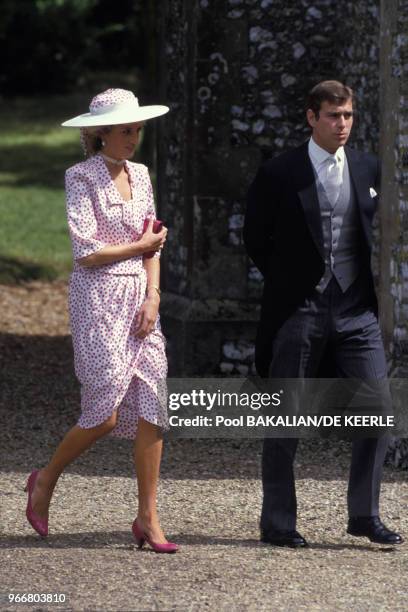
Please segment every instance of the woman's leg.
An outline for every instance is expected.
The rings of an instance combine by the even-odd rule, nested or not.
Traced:
[[[159,427],[148,422],[142,418],[139,418],[134,448],[134,456],[138,487],[138,499],[139,505],[137,517],[139,525],[150,539],[158,543],[166,543],[167,541],[160,526],[157,510],[157,489],[162,449],[162,439],[161,430]]]
[[[117,415],[116,410],[111,417],[101,424],[93,428],[85,429],[76,425],[71,429],[67,433],[59,445],[47,466],[40,470],[35,485],[32,496],[32,502],[33,510],[39,517],[44,518],[48,515],[48,509],[52,494],[58,479],[65,467],[69,464],[91,446],[97,440],[108,433],[115,427]]]

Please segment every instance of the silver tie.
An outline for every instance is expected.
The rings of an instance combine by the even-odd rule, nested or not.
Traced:
[[[326,160],[326,175],[324,183],[324,188],[328,197],[330,204],[334,207],[339,197],[342,184],[342,175],[340,162],[335,155],[330,155]]]

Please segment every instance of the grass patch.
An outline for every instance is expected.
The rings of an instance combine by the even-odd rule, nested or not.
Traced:
[[[64,193],[62,189],[56,189],[37,186],[15,186],[0,188],[0,277],[2,281],[10,282],[35,278],[44,278],[51,279],[67,275],[71,267],[71,249],[66,222]]]
[[[0,129],[2,135],[0,145],[0,282],[14,282],[40,278],[49,279],[67,277],[72,265],[71,250],[65,214],[64,173],[66,168],[82,159],[77,130],[60,128],[60,123],[68,117],[82,112],[87,106],[89,95],[77,96],[55,96],[44,98],[4,100],[0,103]]]

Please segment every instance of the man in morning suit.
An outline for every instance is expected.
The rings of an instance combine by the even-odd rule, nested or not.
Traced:
[[[386,360],[377,317],[377,306],[370,264],[372,221],[378,199],[379,163],[374,155],[357,151],[345,146],[353,123],[353,91],[338,81],[323,81],[311,90],[307,105],[307,119],[312,131],[311,139],[299,147],[262,164],[249,191],[243,238],[249,255],[264,277],[264,289],[256,345],[256,367],[260,376],[274,378],[317,378],[324,351],[330,346],[336,376],[344,378],[385,380],[387,376]],[[298,438],[265,438],[262,461],[263,502],[260,525],[262,541],[275,545],[295,547],[307,546],[307,542],[296,530],[296,498],[293,464]],[[379,517],[379,499],[382,468],[389,441],[389,435],[354,440],[347,498],[349,518],[347,533],[356,536],[365,536],[374,542],[393,545],[404,541],[400,535],[387,529]]]

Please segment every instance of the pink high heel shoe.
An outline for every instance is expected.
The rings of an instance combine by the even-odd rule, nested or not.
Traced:
[[[139,526],[136,519],[135,519],[132,526],[132,531],[136,541],[138,548],[141,549],[146,540],[156,553],[173,553],[178,552],[179,548],[177,544],[169,542],[162,544],[154,542],[148,538],[148,537]]]
[[[27,519],[31,525],[34,529],[40,535],[44,537],[48,535],[48,519],[41,518],[35,514],[32,508],[31,497],[39,471],[35,469],[30,475],[25,486],[24,491],[27,492],[28,490],[28,500],[26,510],[26,515]]]

